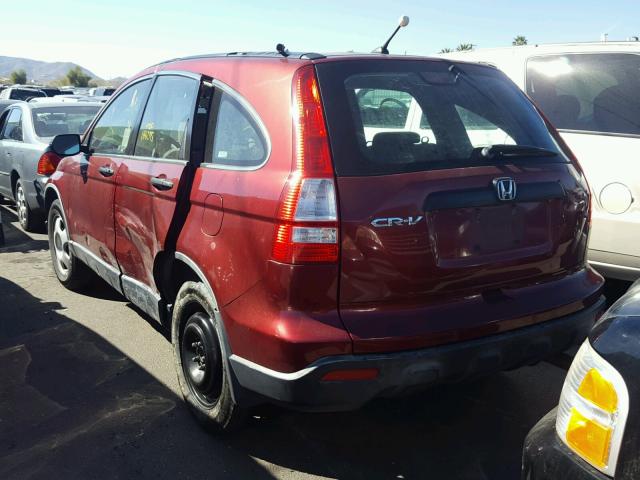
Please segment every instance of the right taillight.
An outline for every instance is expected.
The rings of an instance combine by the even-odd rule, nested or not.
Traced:
[[[44,175],[48,176],[54,173],[60,160],[59,156],[52,152],[44,152],[41,156],[38,162],[37,167],[37,175]]]
[[[294,145],[295,167],[288,180],[282,195],[278,211],[272,253],[272,258],[277,261],[290,264],[303,263],[336,262],[338,258],[338,243],[339,239],[337,203],[334,175],[324,115],[314,67],[310,65],[298,70],[294,76],[293,85],[293,99]]]

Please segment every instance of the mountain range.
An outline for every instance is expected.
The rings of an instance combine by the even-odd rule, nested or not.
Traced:
[[[65,76],[69,70],[79,65],[71,62],[48,62],[16,57],[0,56],[0,78],[4,77],[8,78],[11,72],[21,69],[25,70],[27,74],[27,78],[29,83],[33,82],[41,84],[46,84]],[[106,83],[105,81],[84,67],[80,66],[83,72],[91,77],[97,83]]]

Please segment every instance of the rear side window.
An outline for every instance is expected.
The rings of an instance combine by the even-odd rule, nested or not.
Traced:
[[[483,147],[495,145],[518,145],[536,147],[559,152],[543,121],[522,92],[500,72],[493,68],[476,65],[429,61],[387,60],[382,61],[357,60],[341,62],[327,62],[316,66],[326,115],[336,174],[347,176],[378,175],[488,164],[492,162],[479,153]],[[543,161],[567,161],[561,156],[545,157]]]
[[[195,104],[199,86],[198,82],[194,79],[180,76],[160,76],[155,82],[144,113],[136,144],[134,155],[154,158],[187,160],[189,133],[195,110]]]
[[[15,108],[10,110],[8,116],[6,124],[2,136],[3,139],[7,139],[17,141],[23,141],[22,116],[22,112],[20,108]]]
[[[36,135],[39,137],[53,137],[60,134],[77,134],[82,135],[89,126],[99,109],[97,106],[82,106],[68,105],[70,106],[32,108],[32,116]]]
[[[231,95],[223,92],[221,96],[215,130],[211,163],[224,167],[239,168],[250,168],[259,166],[266,160],[268,149],[265,137],[253,114]]]
[[[599,53],[597,54],[572,54],[543,56],[530,59],[527,63],[527,92],[541,108],[557,128],[571,130],[620,134],[640,135],[640,54],[619,54]]]
[[[131,136],[147,95],[150,85],[150,80],[143,80],[132,85],[122,92],[106,109],[94,127],[91,135],[90,146],[97,154],[125,154],[132,139]]]

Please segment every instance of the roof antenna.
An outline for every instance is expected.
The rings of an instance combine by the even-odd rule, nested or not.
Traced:
[[[277,52],[284,57],[288,57],[289,55],[289,51],[286,49],[284,44],[280,43],[276,45],[276,48]]]
[[[388,48],[387,48],[389,44],[394,37],[402,27],[406,27],[409,23],[409,16],[401,16],[398,21],[398,25],[395,30],[383,45],[379,47],[372,52],[373,53],[389,54]]]

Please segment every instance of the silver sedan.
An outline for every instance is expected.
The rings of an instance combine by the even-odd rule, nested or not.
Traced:
[[[98,103],[65,103],[52,101],[45,103],[33,103],[20,102],[10,105],[0,116],[0,195],[15,201],[21,226],[26,230],[35,231],[42,229],[44,219],[43,181],[55,170],[59,159],[47,148],[55,135],[66,133],[83,134],[102,105]]]

